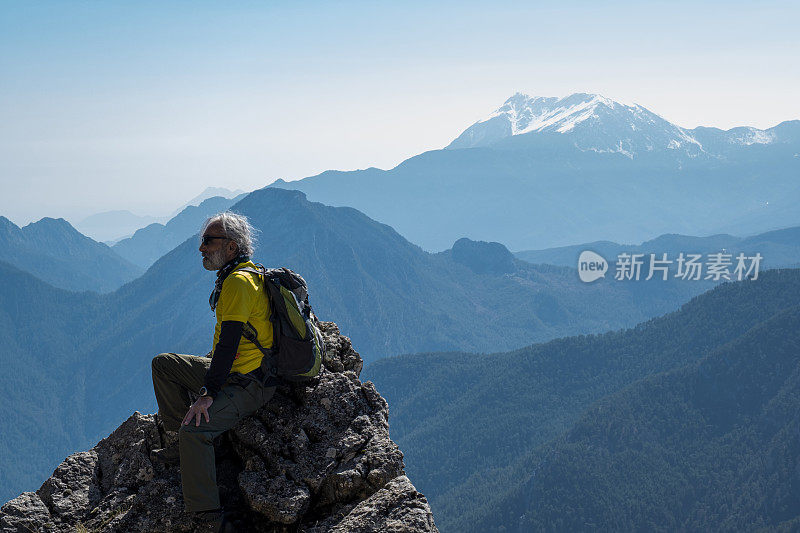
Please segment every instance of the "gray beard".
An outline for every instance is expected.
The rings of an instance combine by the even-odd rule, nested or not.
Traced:
[[[217,251],[209,254],[207,258],[203,258],[202,262],[203,266],[206,270],[212,271],[216,271],[222,268],[226,263],[224,251],[222,248]]]

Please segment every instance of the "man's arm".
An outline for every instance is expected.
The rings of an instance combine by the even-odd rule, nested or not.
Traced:
[[[203,396],[197,399],[192,405],[182,421],[183,425],[188,425],[194,417],[196,427],[200,424],[201,415],[205,418],[206,422],[211,421],[207,411],[214,399],[225,382],[229,374],[237,352],[243,329],[243,322],[237,321],[222,321],[221,326],[219,340],[214,348],[212,362],[204,379],[204,386],[208,392],[208,396]]]
[[[214,399],[225,382],[229,374],[238,349],[242,334],[244,323],[239,321],[223,321],[221,324],[219,339],[214,349],[212,361],[204,380],[204,385],[208,391],[208,395]]]

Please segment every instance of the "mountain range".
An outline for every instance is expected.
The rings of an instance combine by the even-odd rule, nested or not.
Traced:
[[[127,210],[114,210],[94,214],[74,222],[75,227],[82,233],[98,241],[112,243],[131,234],[138,229],[150,224],[162,221],[159,217],[144,215],[137,215]]]
[[[129,237],[138,230],[152,224],[163,224],[177,215],[187,207],[200,205],[203,201],[216,196],[227,198],[233,198],[245,192],[238,189],[234,191],[220,187],[207,187],[204,191],[187,202],[168,216],[159,216],[137,215],[127,210],[116,210],[97,213],[73,222],[74,226],[84,234],[98,241],[112,245],[122,239]]]
[[[781,490],[793,490],[794,482],[781,473],[782,463],[757,463],[760,449],[776,449],[773,438],[785,424],[796,424],[800,403],[792,386],[798,361],[797,304],[800,293],[800,269],[766,270],[758,280],[726,283],[692,299],[678,310],[623,331],[563,338],[511,352],[482,355],[462,353],[415,354],[381,359],[368,366],[361,375],[373,381],[391,407],[391,436],[403,448],[408,472],[428,497],[441,531],[472,531],[708,529],[737,513],[733,504],[704,510],[702,502],[714,502],[712,486],[732,497],[740,494],[724,484],[747,482],[747,468],[760,466],[782,476]],[[750,509],[769,499],[771,494],[751,483]],[[749,465],[740,465],[733,456],[726,460],[728,448],[747,449]],[[753,511],[736,529],[750,529],[761,520]],[[769,424],[771,433],[749,433],[759,421]],[[781,409],[782,416],[762,419],[761,409]],[[720,410],[716,418],[701,418],[696,409]],[[799,447],[797,433],[791,435],[791,446]],[[794,516],[800,516],[800,508],[793,502]]]
[[[123,284],[136,278],[143,273],[143,269],[123,259],[106,245],[95,241],[79,232],[63,219],[45,218],[20,228],[4,217],[0,216],[0,260],[27,272],[57,287],[74,291],[93,291],[101,293],[113,291]]]
[[[211,198],[218,197],[229,199],[233,199],[247,194],[246,191],[239,189],[233,190],[222,187],[217,187],[209,186],[202,192],[174,211],[172,217],[176,216],[186,208],[192,206],[200,206],[205,201]]]
[[[700,254],[704,256],[714,253],[724,253],[736,257],[740,252],[751,258],[757,253],[762,256],[761,269],[800,266],[800,226],[795,226],[744,237],[738,237],[727,234],[720,234],[703,237],[673,234],[661,235],[637,245],[603,241],[539,250],[530,250],[515,252],[515,257],[531,263],[560,265],[573,267],[578,264],[578,258],[583,250],[592,250],[610,261],[622,253],[637,254],[647,254],[656,253],[658,258],[664,253],[673,260],[680,252]]]
[[[664,150],[677,150],[691,157],[699,156],[704,150],[700,142],[688,131],[670,123],[654,113],[638,105],[628,106],[596,94],[576,93],[564,98],[548,97],[531,97],[517,92],[488,117],[472,125],[448,145],[445,149],[459,149],[491,146],[510,137],[525,135],[529,133],[550,134],[564,134],[579,150],[600,153],[617,153],[631,159],[646,152],[656,152]],[[763,133],[752,138],[767,141],[772,137]]]
[[[414,156],[389,171],[373,168],[349,172],[329,171],[294,182],[277,181],[270,186],[301,190],[312,200],[334,205],[355,207],[371,217],[392,226],[406,238],[428,250],[443,250],[460,237],[489,241],[497,239],[513,250],[555,247],[604,239],[625,242],[642,241],[664,233],[703,235],[724,231],[725,226],[737,226],[737,233],[751,234],[800,224],[800,217],[794,207],[800,199],[796,178],[800,171],[800,121],[786,121],[770,129],[736,128],[724,131],[713,128],[682,129],[640,106],[627,106],[597,95],[575,94],[562,99],[533,98],[518,94],[508,99],[499,109],[463,132],[448,147]]]
[[[154,411],[148,360],[159,351],[205,354],[210,348],[213,316],[205,303],[214,278],[198,263],[196,232],[203,217],[227,207],[247,215],[260,232],[259,262],[293,268],[306,277],[318,317],[335,320],[371,364],[364,371],[390,402],[392,435],[405,451],[409,474],[429,497],[443,531],[524,531],[532,529],[681,529],[790,527],[798,521],[794,506],[796,430],[795,374],[798,270],[766,271],[756,280],[715,286],[712,281],[580,282],[574,268],[576,247],[551,248],[582,241],[610,256],[628,247],[613,242],[644,242],[633,249],[660,252],[731,249],[763,253],[767,265],[797,264],[797,228],[758,233],[797,222],[800,121],[787,122],[768,130],[680,128],[639,106],[626,106],[596,95],[576,94],[561,100],[516,95],[442,149],[417,156],[388,171],[329,172],[297,182],[279,182],[228,204],[221,198],[184,210],[172,221],[140,230],[117,249],[140,265],[131,265],[112,249],[83,237],[64,221],[46,219],[21,229],[1,217],[0,296],[0,361],[9,372],[0,377],[0,401],[12,408],[0,420],[0,501],[36,485],[66,453],[89,446],[134,410]],[[74,269],[98,261],[97,273],[122,263],[145,274],[115,278],[100,294],[69,292],[52,286],[95,287],[100,282]],[[746,239],[719,234],[695,238],[674,233],[706,234],[719,227],[740,227]]]
[[[738,127],[726,131],[715,128],[703,127],[685,129],[671,123],[640,105],[626,105],[595,94],[577,93],[563,98],[549,97],[532,97],[517,92],[486,118],[476,122],[449,144],[445,149],[459,149],[492,146],[507,139],[532,133],[547,134],[563,134],[578,150],[600,153],[618,153],[633,160],[650,152],[655,153],[670,150],[691,157],[707,156],[721,158],[743,146],[798,142],[797,131],[784,125],[764,130],[751,127]]]
[[[234,198],[214,197],[202,201],[199,206],[188,206],[165,224],[155,223],[139,230],[131,237],[122,240],[111,247],[83,235],[64,219],[44,218],[21,228],[0,215],[0,260],[17,267],[56,287],[73,291],[93,291],[101,293],[112,292],[124,284],[142,275],[153,262],[198,232],[200,225],[210,215],[225,210],[245,195]]]
[[[312,304],[319,318],[335,317],[343,333],[357,343],[366,362],[396,353],[451,349],[486,351],[499,346],[511,348],[570,334],[602,331],[628,326],[672,309],[714,284],[707,282],[617,282],[602,280],[592,284],[580,283],[573,268],[529,264],[514,258],[502,244],[460,240],[448,251],[432,255],[405,240],[390,227],[374,221],[352,208],[336,208],[308,201],[301,192],[267,188],[250,194],[230,208],[248,216],[263,238],[254,259],[269,265],[287,266],[302,274],[309,284]],[[31,405],[0,418],[0,441],[31,450],[27,468],[1,483],[9,492],[36,484],[64,454],[63,445],[87,446],[114,427],[133,410],[147,411],[155,409],[150,380],[150,358],[161,351],[204,354],[210,350],[214,319],[206,301],[215,277],[199,264],[196,237],[191,237],[154,263],[145,274],[108,295],[74,294],[55,289],[8,265],[1,278],[23,280],[6,285],[3,301],[35,301],[43,308],[35,313],[40,319],[29,325],[58,344],[59,350],[45,346],[18,348],[26,338],[14,327],[22,317],[9,308],[8,330],[0,336],[8,350],[0,351],[0,362],[18,358],[33,361],[0,382],[6,405]],[[48,431],[46,422],[33,415],[43,405],[52,405],[53,416],[63,416],[68,409],[72,423],[62,430]],[[40,440],[40,448],[21,441],[8,442],[23,419],[42,420],[39,432],[25,433]],[[53,360],[60,362],[52,383],[42,381],[45,392],[36,387],[39,372]],[[70,402],[59,403],[57,393],[69,389]],[[51,319],[69,311],[69,321]],[[24,389],[12,383],[29,383]]]
[[[197,205],[190,205],[184,208],[176,215],[164,224],[154,223],[137,230],[132,236],[116,242],[112,247],[115,252],[128,261],[145,269],[165,254],[198,232],[203,221],[210,216],[227,209],[246,195],[241,194],[233,198],[215,196],[204,199]]]

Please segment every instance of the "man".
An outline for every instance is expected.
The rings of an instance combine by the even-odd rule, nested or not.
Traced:
[[[169,439],[175,440],[176,431],[178,442],[152,452],[153,459],[167,463],[180,462],[183,494],[186,511],[194,514],[194,520],[214,531],[223,531],[228,526],[221,507],[216,479],[213,439],[236,424],[240,419],[253,413],[272,397],[276,387],[270,380],[265,387],[260,367],[263,354],[253,343],[242,337],[243,325],[248,322],[256,329],[258,342],[265,348],[272,347],[272,325],[269,319],[269,306],[262,280],[248,272],[236,272],[238,268],[256,266],[249,260],[253,250],[252,228],[244,216],[226,212],[210,217],[204,225],[199,248],[204,268],[219,272],[210,301],[217,318],[211,358],[165,353],[156,356],[152,362],[153,383],[161,420]],[[190,394],[198,398],[191,404]]]

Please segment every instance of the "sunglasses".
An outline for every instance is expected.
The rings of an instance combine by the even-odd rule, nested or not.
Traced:
[[[228,240],[228,238],[223,236],[202,235],[201,240],[202,245],[207,245],[213,240],[217,239],[221,239]]]

